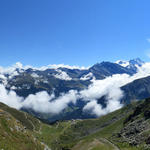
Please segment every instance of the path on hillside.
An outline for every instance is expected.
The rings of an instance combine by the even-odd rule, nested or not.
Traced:
[[[96,138],[92,140],[90,141],[92,142],[81,140],[83,141],[81,141],[71,149],[74,150],[92,150],[94,148],[100,148],[98,149],[103,150],[105,148],[108,150],[108,149],[111,150],[120,150],[116,145],[107,139],[103,138]]]
[[[114,147],[114,150],[120,150],[120,148],[119,148],[113,143],[107,139],[106,138],[102,138],[99,140],[105,141]]]
[[[24,114],[26,118],[27,119],[29,120],[33,127],[33,131],[37,132],[40,134],[41,134],[42,125],[41,124],[40,120],[38,120],[40,125],[39,131],[36,131],[35,128],[35,127],[32,121],[28,119],[27,115],[25,112]],[[52,149],[47,146],[49,145],[47,145],[43,142],[40,143],[44,146],[44,150],[50,150]],[[32,137],[36,139],[34,136]]]
[[[42,121],[38,120],[39,124],[40,124],[39,131],[36,131],[40,134],[41,134],[42,126],[41,122]]]
[[[33,127],[33,131],[35,131],[35,127],[33,123],[29,118],[28,120],[27,113],[24,112],[24,115],[27,120],[31,123]]]

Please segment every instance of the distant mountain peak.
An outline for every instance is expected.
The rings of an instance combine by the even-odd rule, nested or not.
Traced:
[[[128,61],[120,60],[116,61],[115,63],[120,65],[124,67],[133,68],[135,69],[137,64],[137,66],[142,66],[142,64],[146,63],[139,58],[134,58],[136,59],[132,59]]]
[[[120,60],[116,61],[116,63],[124,67],[126,67],[130,64],[129,63],[128,61],[127,61]]]
[[[144,64],[144,60],[143,62],[140,58],[137,58],[130,60],[129,63],[135,65],[142,66],[140,65]]]

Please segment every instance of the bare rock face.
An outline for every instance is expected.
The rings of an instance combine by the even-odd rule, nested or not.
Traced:
[[[143,132],[149,129],[150,129],[150,126],[148,120],[141,119],[137,121],[135,121],[130,123],[122,129],[118,135],[118,137],[120,137],[124,139],[124,141],[128,142],[129,144],[134,146],[137,145],[141,144],[142,142],[146,140],[146,137],[141,135],[144,133]]]
[[[146,99],[145,102],[139,104],[133,111],[133,113],[128,116],[124,122],[124,126],[120,132],[116,135],[122,142],[126,142],[133,146],[138,146],[142,144],[146,146],[144,146],[145,148],[143,149],[150,149],[150,133],[149,135],[150,127],[150,99]]]
[[[145,118],[148,119],[150,118],[150,110],[146,110],[144,113]]]
[[[146,144],[150,144],[150,136],[145,140]]]

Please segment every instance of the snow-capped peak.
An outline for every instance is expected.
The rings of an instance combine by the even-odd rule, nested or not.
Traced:
[[[116,63],[124,67],[125,67],[129,66],[129,62],[127,61],[118,60],[117,62],[116,60]]]
[[[116,63],[124,67],[128,67],[129,68],[138,66],[142,66],[144,64],[144,60],[143,62],[140,58],[136,58],[128,61],[120,60],[116,61]]]

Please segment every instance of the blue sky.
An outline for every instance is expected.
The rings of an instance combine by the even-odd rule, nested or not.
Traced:
[[[7,66],[16,62],[19,61],[26,65],[41,66],[51,64],[58,64],[62,63],[66,64],[84,66],[88,66],[100,61],[115,61],[119,59],[127,60],[133,58],[139,57],[146,61],[150,61],[149,54],[150,56],[150,40],[146,40],[150,38],[150,1],[148,0],[1,0],[0,3],[0,65]]]

